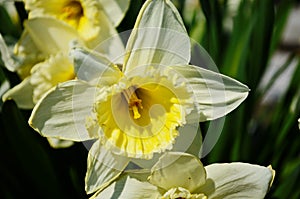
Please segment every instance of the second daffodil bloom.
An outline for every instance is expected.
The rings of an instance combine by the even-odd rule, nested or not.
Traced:
[[[29,13],[29,18],[24,23],[24,30],[21,37],[15,46],[14,51],[13,58],[5,63],[10,71],[17,72],[20,77],[23,81],[15,87],[8,91],[3,98],[5,100],[10,98],[14,99],[19,107],[25,109],[31,109],[45,92],[57,84],[75,78],[73,63],[68,57],[70,46],[72,41],[76,40],[82,45],[105,54],[109,57],[118,55],[124,51],[123,43],[119,37],[111,37],[118,33],[115,28],[124,16],[130,2],[125,0],[122,4],[117,1],[110,1],[102,3],[100,1],[86,0],[77,1],[75,0],[65,0],[61,1],[53,0],[25,0],[25,6]],[[115,11],[115,13],[108,12],[107,10]]]
[[[124,16],[130,1],[109,1],[101,3],[100,1],[86,0],[77,1],[75,0],[65,0],[61,1],[53,0],[25,0],[25,6],[29,13],[29,18],[24,23],[24,30],[21,37],[15,46],[14,50],[13,59],[7,59],[5,64],[10,71],[17,72],[22,82],[9,90],[3,97],[3,100],[11,99],[15,100],[19,108],[26,109],[32,109],[37,102],[47,91],[58,84],[75,78],[74,67],[72,61],[68,56],[72,40],[76,40],[79,44],[89,48],[93,48],[97,51],[108,55],[108,57],[118,55],[124,52],[124,47],[120,37],[111,37],[117,33],[115,28]],[[69,140],[65,146],[63,142],[49,138],[48,139],[53,147],[63,147],[67,146],[71,143]],[[115,11],[114,13],[109,11]]]
[[[94,0],[24,0],[26,9],[29,10],[29,19],[39,17],[52,16],[68,24],[74,28],[79,34],[83,39],[83,40],[89,44],[89,47],[93,48],[97,45],[102,41],[110,37],[111,35],[116,34],[115,28],[120,22],[124,16],[128,8],[129,4],[129,0],[125,0],[121,1],[113,0],[108,1]]]
[[[94,194],[93,199],[119,198],[122,199],[176,199],[214,199],[218,198],[227,199],[237,198],[241,199],[245,198],[254,199],[263,199],[271,186],[276,172],[270,166],[266,167],[244,163],[239,163],[213,164],[204,167],[198,158],[189,154],[183,153],[168,152],[162,156],[156,164],[152,168],[150,173],[139,171],[129,171],[124,173],[114,182],[106,188]]]
[[[28,123],[43,136],[75,141],[96,140],[89,152],[87,177],[86,181],[88,194],[102,186],[114,177],[120,174],[130,160],[143,159],[147,160],[152,158],[154,154],[158,154],[167,150],[176,150],[176,143],[187,143],[179,139],[193,140],[193,136],[189,138],[190,131],[185,129],[190,124],[215,119],[225,115],[237,107],[247,97],[249,90],[247,86],[231,78],[197,66],[189,65],[190,57],[190,41],[180,16],[174,5],[168,0],[146,1],[140,12],[127,44],[123,64],[116,64],[102,55],[75,47],[71,54],[74,58],[76,75],[78,79],[60,84],[49,92],[35,107]],[[114,167],[113,174],[108,167]]]

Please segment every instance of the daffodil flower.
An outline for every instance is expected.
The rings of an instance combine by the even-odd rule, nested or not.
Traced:
[[[64,0],[60,1],[54,0],[24,0],[25,7],[29,13],[29,19],[40,18],[47,18],[52,17],[57,19],[71,27],[77,32],[80,39],[84,41],[86,46],[90,48],[94,48],[99,52],[114,56],[120,54],[124,48],[120,45],[120,39],[116,36],[108,42],[103,42],[117,33],[115,28],[123,18],[129,6],[129,0],[100,0],[96,1],[90,0]],[[49,55],[39,48],[32,37],[32,34],[28,33],[27,28],[25,28],[20,39],[16,44],[12,53],[6,50],[6,44],[0,41],[1,53],[7,55],[3,59],[8,70],[13,72],[17,72],[22,80],[29,76],[31,68],[36,64],[48,58]],[[42,24],[48,31],[46,24]],[[102,42],[101,46],[97,45]]]
[[[300,117],[298,120],[298,125],[300,130]]]
[[[115,28],[120,22],[123,18],[128,8],[129,4],[129,0],[109,0],[111,1],[103,0],[33,0],[24,0],[26,9],[29,10],[29,19],[39,17],[52,16],[68,24],[74,28],[88,45],[90,48],[94,48],[101,42],[113,35],[117,33]]]
[[[43,136],[75,141],[96,140],[89,152],[86,180],[86,189],[88,193],[95,191],[120,174],[129,162],[141,159],[151,159],[154,154],[158,154],[167,150],[176,150],[176,143],[184,143],[179,139],[193,140],[189,135],[198,129],[191,130],[187,124],[216,119],[225,115],[234,109],[247,97],[249,90],[247,86],[231,78],[197,66],[189,65],[190,57],[190,41],[180,16],[174,5],[168,0],[158,0],[154,1],[146,1],[139,14],[137,21],[128,41],[123,64],[116,64],[100,54],[77,48],[72,51],[77,79],[60,84],[49,92],[36,104],[28,123]],[[110,167],[114,167],[114,171],[112,173]]]
[[[15,100],[20,108],[31,109],[43,94],[58,83],[74,78],[74,73],[72,65],[68,58],[69,49],[71,41],[75,40],[79,41],[83,45],[105,54],[109,57],[114,57],[124,52],[124,47],[119,37],[114,36],[117,32],[114,27],[121,21],[128,7],[129,1],[123,1],[122,3],[118,1],[92,1],[88,0],[76,1],[71,0],[57,1],[56,0],[48,1],[40,0],[36,1],[26,0],[25,5],[29,12],[29,19],[24,24],[25,28],[19,41],[15,46],[14,52],[15,64],[7,63],[14,59],[7,59],[6,64],[11,71],[17,71],[23,81],[18,85],[10,90],[3,98],[4,100],[11,98]],[[35,89],[35,82],[38,84],[39,89]],[[109,11],[115,11],[112,17],[107,14],[113,14]],[[104,10],[102,6],[106,7]],[[26,96],[23,96],[24,92]]]
[[[19,41],[15,46],[13,59],[6,58],[6,64],[11,71],[17,71],[23,81],[15,87],[8,91],[3,97],[4,100],[11,98],[14,99],[20,108],[29,109],[33,107],[43,94],[58,83],[73,79],[75,76],[72,64],[68,57],[70,42],[74,40],[80,41],[81,44],[90,48],[95,48],[96,51],[106,54],[108,57],[118,55],[124,51],[123,45],[119,37],[111,37],[117,33],[114,27],[118,25],[124,16],[130,1],[94,1],[86,0],[78,1],[72,0],[57,1],[55,0],[49,1],[37,0],[39,1],[24,0],[26,8],[29,12],[29,19],[24,24],[25,28]],[[4,49],[5,45],[0,50]],[[101,41],[106,40],[106,42]]]
[[[270,166],[266,167],[244,163],[234,163],[212,164],[204,167],[200,160],[196,157],[186,153],[166,152],[152,168],[150,174],[145,171],[133,172],[128,171],[123,174],[105,189],[97,192],[92,198],[97,199],[107,198],[138,199],[173,199],[177,198],[188,199],[207,199],[220,198],[224,199],[235,198],[244,198],[263,199],[271,186],[276,172]],[[148,179],[145,177],[148,175]]]
[[[52,18],[34,18],[36,19],[29,20],[24,23],[25,29],[35,44],[36,49],[47,58],[35,64],[32,68],[29,75],[19,84],[7,92],[3,97],[4,100],[11,98],[14,99],[20,108],[31,109],[37,102],[47,91],[58,83],[72,79],[75,77],[74,68],[72,62],[68,57],[69,47],[69,43],[74,40],[78,40],[79,36],[78,33],[68,26]]]
[[[68,55],[70,43],[74,40],[80,41],[80,37],[76,31],[67,25],[53,18],[36,18],[25,21],[24,25],[26,34],[23,35],[22,44],[18,49],[27,56],[27,52],[34,56],[28,57],[24,60],[23,65],[18,71],[20,76],[24,78],[22,82],[9,90],[3,95],[3,100],[12,99],[16,101],[18,107],[25,109],[32,109],[39,99],[50,89],[59,83],[73,79],[75,76],[73,64]],[[64,141],[52,138],[48,138],[49,144],[53,147],[57,148],[64,147],[68,147],[74,143],[68,140]],[[34,63],[33,67],[29,63]],[[28,66],[25,65],[29,61]],[[33,51],[31,53],[29,48]],[[25,47],[24,44],[28,44]],[[38,57],[40,59],[34,59]],[[35,60],[34,62],[30,61]]]

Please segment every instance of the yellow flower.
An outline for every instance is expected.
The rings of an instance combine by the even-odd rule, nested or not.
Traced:
[[[16,71],[23,81],[15,87],[10,90],[3,96],[3,100],[11,98],[15,100],[20,108],[29,109],[33,107],[43,94],[58,83],[72,79],[75,77],[73,65],[68,56],[71,41],[77,40],[81,45],[93,48],[97,46],[96,51],[107,54],[108,57],[118,55],[124,51],[123,45],[119,37],[114,36],[117,32],[114,27],[122,20],[130,2],[125,0],[121,3],[117,1],[112,1],[104,2],[87,0],[77,1],[65,0],[61,1],[53,0],[48,1],[40,0],[24,0],[26,8],[29,12],[29,20],[25,21],[24,26],[25,28],[20,39],[14,49],[14,54],[11,58],[7,49],[0,48],[7,56],[5,60],[7,67],[10,71]],[[105,44],[98,45],[104,40],[106,40]],[[116,12],[114,13],[108,12],[108,10]]]
[[[97,48],[94,50],[108,55],[108,57],[118,55],[124,51],[124,47],[119,37],[110,38],[117,33],[115,27],[119,24],[128,8],[129,4],[129,0],[125,0],[120,2],[115,0],[109,1],[78,0],[24,0],[25,7],[29,12],[29,20],[26,20],[24,24],[25,28],[20,39],[16,44],[12,53],[7,49],[5,44],[1,39],[1,51],[4,55],[4,60],[6,68],[13,72],[17,72],[23,82],[7,94],[5,98],[13,98],[21,108],[32,108],[35,102],[22,101],[19,97],[22,94],[18,91],[25,90],[30,88],[23,88],[24,84],[28,86],[28,80],[24,80],[32,74],[32,67],[39,63],[48,62],[50,56],[52,60],[56,53],[63,53],[67,60],[70,41],[75,40],[81,41],[81,44],[91,48]],[[101,42],[108,39],[110,41],[98,46]]]
[[[149,199],[173,199],[177,198],[192,199],[235,198],[244,198],[263,199],[271,186],[276,172],[270,166],[266,167],[244,163],[212,164],[204,167],[198,158],[189,154],[183,153],[168,152],[162,156],[156,164],[151,168],[151,173],[144,171],[127,171],[103,190],[96,192],[91,198],[96,199],[109,198],[113,195],[123,199],[131,198],[140,199],[148,198]],[[149,176],[148,179],[144,176]]]
[[[247,97],[249,90],[247,86],[231,78],[197,66],[189,65],[190,57],[190,41],[178,11],[169,0],[146,1],[141,10],[137,21],[128,41],[122,66],[114,63],[102,55],[79,48],[75,48],[71,53],[74,58],[74,62],[77,79],[60,84],[45,95],[35,107],[28,123],[43,136],[75,141],[96,140],[89,152],[87,177],[86,181],[88,194],[121,173],[130,160],[136,162],[140,159],[150,159],[155,155],[167,150],[176,150],[176,143],[182,143],[180,139],[187,140],[191,139],[194,132],[190,132],[185,128],[193,124],[222,117],[234,109]],[[104,158],[108,159],[107,163],[100,161]],[[107,166],[115,168],[113,173]]]
[[[114,29],[118,24],[124,16],[129,4],[129,0],[124,0],[122,4],[115,0],[107,1],[83,0],[24,0],[26,9],[29,10],[29,19],[37,17],[52,16],[60,20],[65,22],[71,26],[78,31],[79,35],[86,41],[89,47],[93,48],[102,41],[108,38],[112,35],[117,33]]]
[[[73,65],[68,56],[69,46],[70,42],[74,40],[78,40],[79,36],[72,28],[52,18],[37,18],[26,21],[24,24],[25,28],[24,34],[21,40],[23,44],[27,44],[27,46],[21,45],[19,49],[26,55],[30,52],[30,47],[32,50],[31,55],[38,55],[31,58],[27,56],[27,61],[39,57],[39,59],[36,59],[33,66],[32,65],[28,68],[25,61],[23,66],[19,70],[20,74],[24,76],[24,80],[22,82],[5,93],[3,97],[4,100],[11,98],[15,100],[18,106],[25,109],[31,109],[44,94],[50,89],[60,83],[74,78],[75,76]],[[27,70],[29,70],[29,74],[23,73]],[[41,29],[42,25],[46,28]]]

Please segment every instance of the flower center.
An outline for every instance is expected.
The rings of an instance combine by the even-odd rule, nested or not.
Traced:
[[[80,2],[78,1],[71,1],[64,7],[63,7],[62,11],[65,18],[68,19],[81,18],[79,17],[83,16],[83,9]]]
[[[139,114],[139,109],[143,109],[142,102],[142,100],[138,98],[137,94],[136,96],[135,88],[133,87],[129,87],[129,88],[123,91],[123,94],[127,102],[128,102],[129,110],[131,110],[133,114],[133,118],[135,119],[139,119],[141,116],[140,112]]]

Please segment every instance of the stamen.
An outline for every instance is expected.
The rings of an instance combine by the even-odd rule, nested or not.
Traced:
[[[139,119],[141,116],[139,112],[139,109],[143,109],[142,102],[142,100],[138,98],[133,87],[131,87],[123,91],[123,95],[125,96],[127,103],[128,101],[129,110],[132,110],[133,112],[133,118],[135,119]]]

